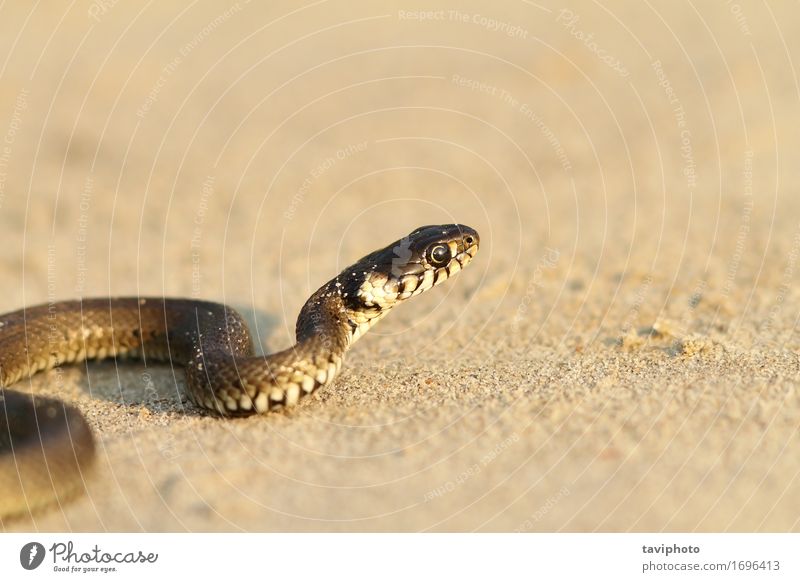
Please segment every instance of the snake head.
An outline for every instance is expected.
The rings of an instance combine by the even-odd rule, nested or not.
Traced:
[[[369,255],[354,265],[352,281],[359,283],[352,296],[362,309],[366,308],[380,316],[400,302],[422,293],[443,282],[463,269],[478,252],[480,240],[477,231],[463,224],[425,226],[417,229],[405,237]]]
[[[421,227],[395,242],[364,257],[343,271],[312,295],[301,310],[296,331],[298,341],[316,340],[327,335],[326,329],[346,329],[343,349],[355,342],[396,305],[409,298],[420,294],[443,282],[464,268],[478,252],[480,240],[477,231],[464,225],[453,224]],[[332,315],[337,321],[330,321]]]

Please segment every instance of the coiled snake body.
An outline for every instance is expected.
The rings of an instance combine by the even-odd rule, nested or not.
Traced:
[[[395,306],[439,284],[465,267],[479,250],[478,232],[461,224],[421,227],[404,238],[367,255],[316,291],[302,307],[296,323],[296,346],[268,356],[256,356],[248,329],[240,314],[225,305],[185,299],[143,298],[108,298],[61,302],[25,309],[0,316],[0,386],[5,387],[25,377],[66,363],[126,356],[173,362],[185,366],[189,396],[197,405],[223,415],[246,415],[294,406],[300,398],[332,383],[340,370],[346,350]],[[29,395],[4,388],[0,390],[0,516],[18,514],[70,495],[83,484],[84,473],[94,457],[94,439],[87,423],[78,410],[55,399]]]

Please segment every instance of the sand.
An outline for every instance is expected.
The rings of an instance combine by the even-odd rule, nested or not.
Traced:
[[[17,387],[74,401],[90,421],[100,449],[84,496],[33,516],[1,523],[5,531],[800,531],[800,338],[798,334],[800,251],[798,58],[800,29],[794,6],[743,2],[664,6],[635,2],[554,4],[525,2],[424,4],[425,13],[401,3],[246,3],[229,4],[79,3],[69,9],[13,2],[0,8],[0,269],[4,282],[0,312],[59,299],[112,295],[180,295],[230,303],[250,318],[265,352],[290,346],[295,316],[310,293],[355,259],[424,224],[462,222],[482,233],[482,249],[473,264],[450,283],[398,309],[355,347],[337,384],[287,413],[229,421],[207,416],[187,402],[180,368],[106,363],[42,374]]]

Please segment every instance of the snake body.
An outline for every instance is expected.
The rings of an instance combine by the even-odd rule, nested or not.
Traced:
[[[225,416],[261,413],[296,405],[301,398],[331,384],[341,368],[346,351],[395,306],[434,287],[462,270],[479,250],[479,233],[468,227],[459,224],[421,227],[403,238],[362,258],[312,294],[301,310],[296,323],[296,345],[268,356],[256,356],[247,324],[237,312],[225,305],[197,300],[160,298],[103,298],[52,303],[0,315],[0,433],[0,516],[24,513],[56,500],[62,501],[79,490],[94,456],[94,442],[89,425],[77,409],[58,400],[21,393],[4,388],[19,380],[63,364],[114,357],[133,357],[151,361],[167,361],[185,366],[189,397],[199,406]]]

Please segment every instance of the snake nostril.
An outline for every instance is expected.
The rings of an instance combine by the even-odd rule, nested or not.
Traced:
[[[464,238],[464,242],[465,242],[467,246],[471,246],[475,243],[475,239],[472,235],[468,235]]]

